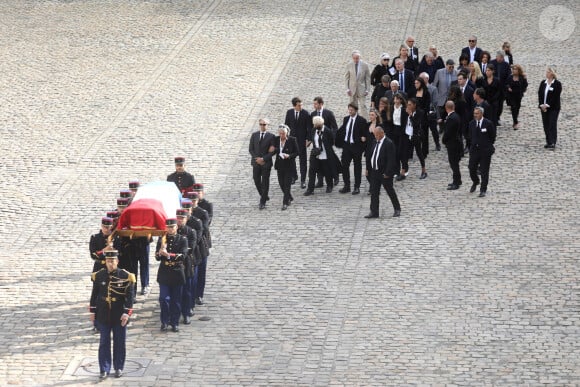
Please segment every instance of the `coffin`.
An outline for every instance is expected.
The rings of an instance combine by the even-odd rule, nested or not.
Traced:
[[[140,186],[130,205],[124,210],[119,219],[116,231],[118,235],[135,237],[146,236],[155,236],[162,235],[166,229],[165,222],[168,217],[175,217],[177,209],[181,208],[181,194],[174,182],[158,181],[145,184]]]

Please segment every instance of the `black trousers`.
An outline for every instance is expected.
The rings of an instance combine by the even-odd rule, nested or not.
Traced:
[[[345,187],[350,187],[350,165],[352,161],[354,165],[354,175],[355,177],[354,188],[360,188],[361,183],[362,169],[362,152],[352,148],[351,146],[345,144],[343,148],[341,159],[343,170],[343,178]]]
[[[479,167],[481,174],[481,181],[480,192],[486,192],[488,184],[489,178],[489,172],[492,154],[492,152],[488,150],[475,150],[471,152],[470,151],[469,166],[470,177],[473,183],[479,184],[480,182],[477,172]]]
[[[422,139],[418,138],[414,138],[410,140],[407,134],[401,137],[400,144],[400,155],[406,155],[409,149],[414,149],[420,162],[422,168],[426,167],[425,166],[425,162]],[[403,157],[401,161],[402,167],[407,172],[409,168],[408,161],[408,157]]]
[[[257,190],[260,196],[260,203],[265,204],[268,198],[269,192],[270,175],[272,166],[271,162],[266,164],[262,165],[257,164],[253,166],[253,179]]]
[[[328,188],[333,188],[333,183],[334,177],[332,173],[332,169],[330,163],[332,162],[329,159],[321,160],[315,157],[311,157],[310,162],[308,174],[308,190],[313,191],[315,186],[316,174],[324,176]]]
[[[440,143],[440,139],[437,125],[437,121],[436,118],[428,118],[428,123],[435,145],[439,145]],[[428,134],[427,137],[426,143],[427,147],[426,149],[428,149]]]
[[[290,199],[292,198],[291,193],[291,183],[294,176],[295,170],[290,170],[278,169],[277,171],[278,181],[281,189],[283,193],[283,204],[290,205]]]
[[[557,123],[558,117],[560,110],[548,109],[545,113],[543,112],[541,113],[542,117],[542,121],[546,139],[546,144],[550,145],[553,144],[555,145],[557,141]]]
[[[459,164],[461,159],[463,145],[461,143],[457,143],[456,146],[447,148],[449,164],[452,171],[453,180],[452,183],[456,185],[461,185],[462,183],[460,168]]]
[[[521,107],[521,103],[522,97],[511,94],[510,96],[511,116],[512,114],[513,123],[514,125],[519,123],[518,122],[519,112]]]
[[[307,152],[305,144],[305,139],[298,139],[297,137],[298,149],[299,164],[300,174],[300,181],[305,183],[307,175]],[[295,170],[293,178],[298,180],[297,170],[296,172]]]
[[[394,189],[393,181],[393,177],[386,178],[379,172],[373,169],[369,170],[370,182],[371,201],[370,206],[370,212],[374,215],[379,215],[379,197],[381,186],[385,189],[390,199],[393,206],[394,210],[401,210],[400,204],[398,198]]]

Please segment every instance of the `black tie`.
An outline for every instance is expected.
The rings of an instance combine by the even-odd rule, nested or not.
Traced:
[[[318,140],[318,148],[321,148],[322,150],[322,132],[319,130],[317,130]]]
[[[264,135],[263,131],[260,135],[259,144],[262,142]]]
[[[375,148],[373,156],[374,166],[375,169],[378,170],[378,164],[379,150],[380,142],[381,141],[377,142]]]
[[[477,124],[477,129],[480,130],[481,130],[481,124],[479,123],[481,123],[478,119]]]
[[[321,116],[321,111],[318,111],[318,116]]]
[[[295,114],[295,120],[298,121],[299,114],[298,110]]]

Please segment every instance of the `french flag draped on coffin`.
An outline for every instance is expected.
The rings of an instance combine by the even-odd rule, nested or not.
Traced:
[[[166,229],[165,220],[176,216],[176,210],[181,208],[181,194],[174,182],[156,181],[140,186],[131,203],[121,214],[117,230],[121,231],[125,230],[138,231],[163,231]]]

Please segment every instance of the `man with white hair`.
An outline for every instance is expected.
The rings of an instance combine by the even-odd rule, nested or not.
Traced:
[[[333,183],[336,167],[334,162],[335,158],[333,147],[334,141],[334,135],[332,130],[324,125],[325,121],[323,117],[316,115],[313,119],[313,129],[311,138],[309,139],[313,146],[310,154],[310,158],[308,176],[308,187],[303,196],[309,196],[314,193],[315,183],[317,173],[321,173],[325,178],[327,187],[325,192],[330,193],[333,189]]]
[[[359,114],[365,118],[368,118],[368,109],[366,105],[366,98],[369,93],[371,84],[370,81],[370,68],[368,64],[360,59],[361,56],[359,50],[352,51],[352,61],[347,65],[345,77],[347,90],[346,93],[350,97],[350,101],[356,104],[359,108]]]
[[[393,99],[396,94],[398,94],[402,95],[405,99],[407,98],[407,94],[400,90],[399,86],[399,82],[396,80],[392,80],[390,83],[390,90],[386,91],[384,95],[389,101],[389,102],[392,106],[393,102]]]
[[[412,36],[408,36],[405,41],[405,44],[408,49],[409,55],[409,56],[415,63],[415,68],[417,68],[419,64],[419,56],[418,49],[415,45],[415,38]]]
[[[419,75],[419,76],[425,83],[429,92],[431,99],[429,110],[427,113],[427,120],[437,151],[440,151],[441,149],[437,124],[438,113],[437,108],[438,91],[435,86],[429,83],[429,77],[428,73],[424,72]]]

